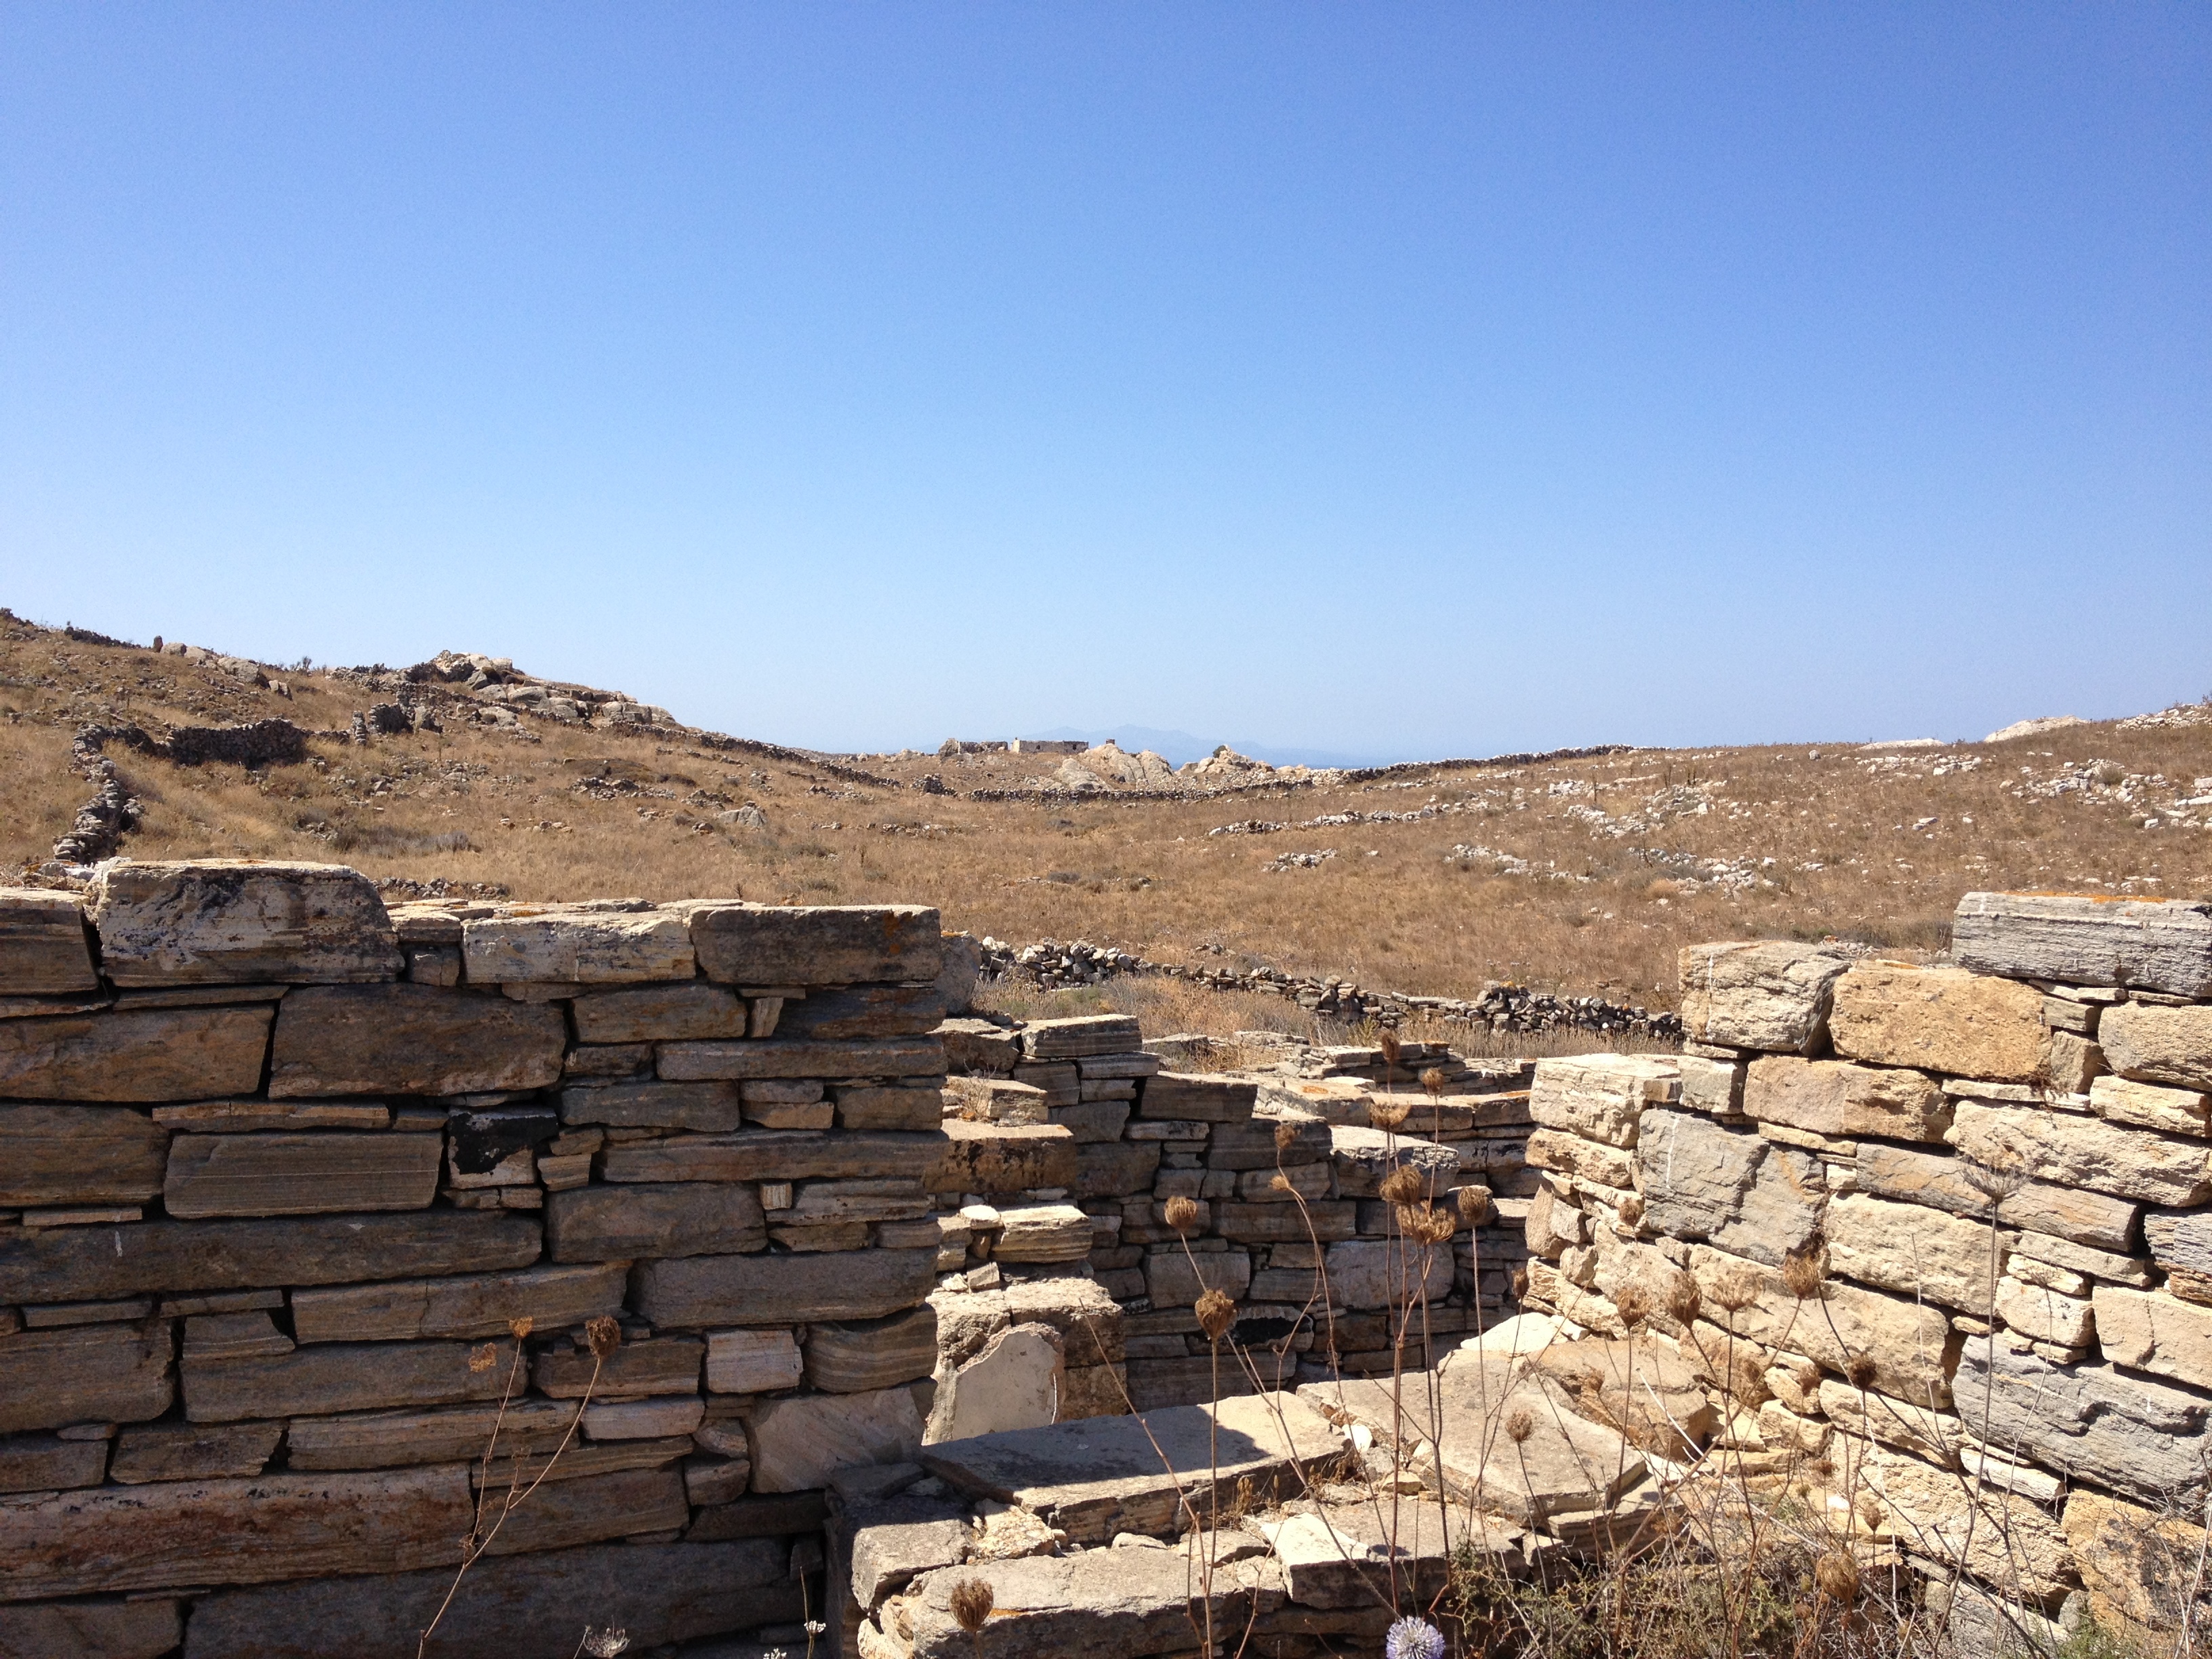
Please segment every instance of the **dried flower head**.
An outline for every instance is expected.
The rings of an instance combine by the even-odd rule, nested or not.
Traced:
[[[1621,1223],[1631,1229],[1640,1226],[1646,1213],[1646,1202],[1640,1194],[1631,1194],[1622,1199],[1618,1212]]]
[[[1295,1145],[1298,1133],[1297,1122],[1291,1121],[1283,1121],[1276,1123],[1273,1132],[1274,1144],[1278,1151],[1286,1151]]]
[[[1188,1196],[1176,1196],[1167,1200],[1163,1212],[1163,1218],[1170,1227],[1179,1233],[1185,1233],[1196,1224],[1199,1215],[1198,1205]]]
[[[1671,1277],[1666,1291],[1664,1304],[1667,1312],[1679,1322],[1687,1326],[1698,1316],[1702,1303],[1702,1293],[1694,1277],[1686,1271],[1676,1269]]]
[[[1268,1187],[1271,1191],[1291,1194],[1295,1190],[1293,1185],[1285,1175],[1279,1173],[1271,1177]]]
[[[1440,1096],[1445,1086],[1447,1079],[1443,1072],[1435,1066],[1423,1070],[1419,1080],[1421,1085],[1432,1097]]]
[[[585,1328],[589,1349],[596,1359],[604,1362],[616,1352],[621,1343],[621,1328],[617,1320],[611,1316],[603,1315],[588,1321]]]
[[[1454,1196],[1462,1222],[1470,1225],[1480,1224],[1491,1212],[1492,1196],[1488,1187],[1477,1184],[1468,1184],[1457,1188]]]
[[[1380,1035],[1379,1044],[1386,1066],[1395,1068],[1400,1064],[1402,1051],[1400,1041],[1395,1032],[1387,1030]]]
[[[1236,1320],[1235,1303],[1226,1293],[1218,1289],[1208,1289],[1198,1299],[1194,1308],[1201,1328],[1210,1340],[1217,1341],[1230,1330]]]
[[[628,1650],[631,1640],[625,1631],[611,1627],[604,1630],[594,1631],[586,1626],[582,1643],[583,1651],[597,1659],[612,1659]]]
[[[1534,1417],[1528,1408],[1522,1407],[1512,1409],[1505,1419],[1504,1428],[1509,1439],[1516,1445],[1525,1443],[1532,1435],[1534,1425]]]
[[[1522,1299],[1527,1295],[1530,1280],[1528,1270],[1524,1266],[1515,1270],[1510,1282],[1514,1297],[1516,1301]]]
[[[1853,1386],[1863,1389],[1872,1386],[1878,1374],[1879,1365],[1871,1354],[1863,1351],[1846,1355],[1845,1375]]]
[[[1378,1184],[1378,1194],[1383,1200],[1395,1205],[1408,1205],[1425,1195],[1425,1185],[1420,1172],[1410,1166],[1401,1164],[1389,1171]]]
[[[1370,1098],[1368,1110],[1372,1127],[1387,1131],[1395,1130],[1405,1122],[1411,1110],[1409,1103],[1386,1097]]]
[[[497,1363],[497,1351],[495,1345],[487,1343],[472,1349],[467,1361],[468,1370],[475,1375],[489,1371]]]
[[[1640,1326],[1650,1316],[1653,1308],[1652,1299],[1648,1291],[1639,1285],[1632,1284],[1623,1287],[1614,1299],[1616,1308],[1624,1323],[1632,1328]]]
[[[963,1630],[972,1637],[979,1633],[994,1608],[995,1597],[992,1585],[983,1578],[969,1577],[953,1586],[950,1596],[950,1609],[956,1621]]]
[[[1723,1274],[1711,1289],[1711,1299],[1729,1313],[1740,1311],[1758,1300],[1759,1281],[1755,1273],[1747,1268],[1735,1267]]]
[[[1423,1205],[1401,1207],[1396,1213],[1401,1232],[1407,1237],[1424,1245],[1435,1245],[1450,1239],[1457,1229],[1449,1213],[1431,1206]]]
[[[1844,1607],[1850,1607],[1856,1601],[1860,1589],[1860,1573],[1856,1564],[1849,1554],[1840,1551],[1831,1551],[1820,1556],[1814,1565],[1814,1576],[1820,1592],[1830,1600]]]
[[[1817,1238],[1803,1249],[1785,1253],[1783,1264],[1783,1281],[1792,1295],[1801,1300],[1815,1299],[1820,1297],[1826,1275],[1825,1249]]]
[[[509,1328],[512,1337],[519,1342],[530,1337],[535,1322],[530,1316],[523,1316],[509,1321]]]

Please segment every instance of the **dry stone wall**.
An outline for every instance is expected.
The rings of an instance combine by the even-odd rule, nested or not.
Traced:
[[[738,903],[386,906],[360,875],[329,866],[109,864],[85,893],[0,891],[0,1655],[412,1655],[483,1504],[550,1470],[469,1572],[430,1651],[572,1655],[586,1623],[627,1628],[635,1652],[733,1631],[791,1638],[821,1599],[821,1529],[830,1469],[912,1455],[933,1406],[941,1228],[928,1198],[988,1158],[993,1132],[956,1142],[939,1127],[945,1059],[932,988],[944,954],[935,911],[911,907],[773,909]]]
[[[1807,1480],[1845,1515],[1870,1501],[1878,1532],[1937,1582],[1963,1568],[2018,1631],[2052,1638],[2081,1611],[2172,1643],[2191,1578],[2175,1551],[2201,1538],[2212,1433],[2212,905],[2039,895],[1972,894],[1959,906],[1954,966],[1852,960],[1818,946],[1771,943],[1691,947],[1681,954],[1685,1053],[1545,1060],[1536,1066],[1528,1160],[1544,1173],[1528,1218],[1528,1302],[1595,1336],[1652,1332],[1730,1397],[1729,1444],[1759,1473]]]

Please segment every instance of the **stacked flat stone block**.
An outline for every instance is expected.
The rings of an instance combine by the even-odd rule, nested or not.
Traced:
[[[1681,953],[1686,1047],[1682,1056],[1591,1056],[1538,1064],[1528,1159],[1546,1173],[1528,1218],[1528,1302],[1594,1334],[1622,1334],[1625,1305],[1729,1395],[1747,1468],[1779,1476],[1808,1474],[1844,1506],[1871,1495],[1887,1537],[1937,1584],[1959,1566],[1984,1584],[1951,1601],[1963,1632],[1995,1598],[2025,1630],[2054,1631],[2078,1610],[2167,1642],[2180,1622],[2172,1515],[2202,1516],[2212,1424],[2212,905],[2050,895],[1969,894],[1958,907],[1952,963],[1914,965],[1790,942],[1695,946]]]
[[[479,1503],[550,1470],[467,1577],[431,1651],[570,1655],[586,1623],[625,1626],[635,1648],[796,1623],[821,1600],[819,1530],[832,1469],[912,1455],[933,1405],[939,1231],[928,1201],[957,1158],[941,1123],[938,915],[925,908],[778,908],[727,902],[385,906],[365,878],[335,866],[113,863],[85,893],[0,891],[0,1654],[410,1656],[452,1577]],[[621,1346],[595,1358],[585,1328],[611,1319]]]

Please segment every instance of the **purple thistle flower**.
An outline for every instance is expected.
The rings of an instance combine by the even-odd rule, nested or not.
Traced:
[[[1409,1616],[1396,1620],[1390,1627],[1386,1638],[1385,1650],[1386,1659],[1443,1659],[1445,1653],[1445,1639],[1440,1632],[1421,1619]]]

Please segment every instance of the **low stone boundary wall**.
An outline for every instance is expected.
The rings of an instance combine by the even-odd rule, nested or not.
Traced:
[[[1730,1443],[1758,1474],[1808,1481],[1844,1514],[1869,1504],[1875,1531],[1937,1580],[1961,1567],[1995,1593],[2021,1631],[2052,1641],[2079,1611],[2172,1642],[2202,1539],[2212,1430],[2212,905],[2041,895],[1969,894],[1958,908],[1952,967],[1851,959],[1814,945],[1773,943],[1695,946],[1681,953],[1685,1054],[1545,1060],[1535,1069],[1528,1162],[1545,1173],[1528,1216],[1528,1301],[1597,1336],[1653,1334],[1727,1390]]]

